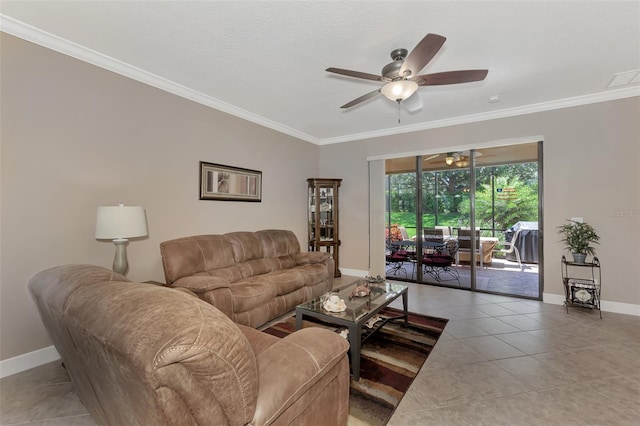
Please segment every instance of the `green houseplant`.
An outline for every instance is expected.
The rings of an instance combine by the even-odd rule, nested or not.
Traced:
[[[563,237],[561,241],[565,244],[565,248],[572,253],[573,258],[575,263],[584,263],[587,255],[595,255],[595,248],[590,244],[598,244],[600,238],[592,226],[584,222],[579,222],[568,220],[569,223],[559,226],[559,234]]]

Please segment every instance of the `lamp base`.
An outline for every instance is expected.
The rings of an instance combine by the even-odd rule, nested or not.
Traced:
[[[128,269],[128,265],[126,253],[126,246],[129,240],[125,239],[114,239],[113,242],[116,246],[116,250],[113,265],[113,271],[118,273],[122,275],[126,275]]]

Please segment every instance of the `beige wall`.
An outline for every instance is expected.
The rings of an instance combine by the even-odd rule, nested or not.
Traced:
[[[148,220],[149,238],[129,243],[130,278],[134,280],[163,280],[159,242],[186,235],[277,228],[292,229],[301,241],[306,240],[306,178],[318,176],[318,147],[178,97],[10,36],[1,34],[1,172],[0,359],[6,359],[51,345],[26,289],[27,280],[38,271],[51,266],[69,263],[88,263],[111,267],[115,250],[113,243],[94,240],[96,206],[120,203],[145,206]],[[198,201],[198,167],[201,160],[263,171],[263,199],[262,203]]]
[[[185,235],[271,228],[292,228],[302,242],[306,237],[305,215],[306,177],[343,177],[340,196],[341,220],[341,268],[368,271],[368,157],[441,150],[447,147],[493,143],[497,140],[542,135],[544,139],[545,218],[547,230],[544,277],[546,294],[561,294],[559,259],[562,253],[554,227],[569,217],[581,216],[596,227],[603,239],[598,254],[603,264],[603,298],[606,302],[640,305],[640,171],[640,98],[635,98],[440,129],[318,147],[197,104],[4,34],[0,36],[1,115],[0,282],[0,360],[6,359],[51,345],[25,287],[29,277],[43,268],[64,263],[91,263],[110,267],[114,252],[113,244],[93,239],[96,206],[122,203],[146,207],[150,234],[147,239],[131,242],[128,248],[131,280],[163,279],[158,244],[164,240]],[[198,201],[198,164],[200,160],[263,170],[263,203]],[[576,189],[575,180],[583,180]]]
[[[563,253],[555,227],[570,217],[582,217],[596,228],[602,238],[597,253],[603,265],[603,305],[607,308],[640,313],[640,198],[640,97],[626,99],[490,121],[332,145],[322,146],[320,152],[320,174],[343,178],[341,198],[341,232],[342,248],[341,265],[355,270],[369,270],[368,241],[364,238],[368,233],[368,223],[364,220],[368,183],[366,158],[424,151],[441,152],[451,146],[504,144],[503,139],[536,140],[540,134],[544,140],[544,218],[545,226],[544,253],[546,261],[544,267],[545,297],[563,294],[559,261]]]

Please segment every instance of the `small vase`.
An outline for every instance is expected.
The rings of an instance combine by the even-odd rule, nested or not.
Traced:
[[[574,259],[574,263],[580,264],[584,264],[586,259],[586,257],[587,255],[583,253],[572,253],[573,259]]]

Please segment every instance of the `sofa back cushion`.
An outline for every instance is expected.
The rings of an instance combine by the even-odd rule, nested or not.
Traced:
[[[181,277],[196,275],[209,271],[235,266],[234,249],[229,239],[222,235],[199,235],[162,242],[160,248],[165,276],[167,284],[171,284]]]
[[[250,232],[242,231],[240,232],[234,232],[225,234],[233,249],[234,258],[236,263],[239,263],[255,259],[261,259],[264,257],[262,245],[255,232]]]
[[[164,271],[167,284],[171,284],[182,277],[198,275],[210,275],[226,279],[232,283],[240,279],[263,274],[276,270],[292,268],[296,266],[296,254],[300,253],[300,244],[294,233],[288,230],[264,230],[256,232],[241,231],[228,233],[223,235],[203,235],[187,237],[161,242],[160,247]]]
[[[262,249],[265,257],[275,258],[283,256],[295,255],[300,252],[300,245],[296,236],[292,231],[286,230],[264,230],[256,232],[256,233],[262,245]]]
[[[277,270],[292,268],[296,265],[295,256],[300,250],[298,240],[293,232],[285,230],[264,230],[256,232],[236,232],[225,234],[233,248],[236,263],[244,278],[265,274]]]

